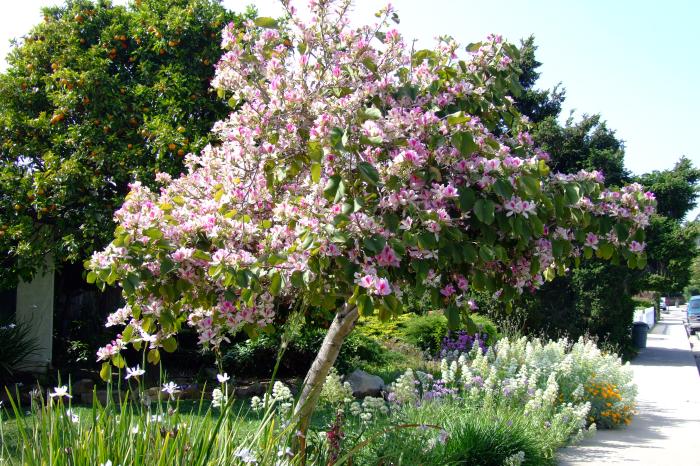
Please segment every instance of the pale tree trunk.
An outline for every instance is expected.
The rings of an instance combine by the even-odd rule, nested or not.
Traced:
[[[298,421],[298,428],[304,436],[308,429],[313,412],[317,405],[322,387],[331,368],[335,362],[342,344],[355,325],[359,314],[356,306],[346,304],[336,315],[327,332],[320,349],[314,361],[305,378],[301,392],[295,411],[295,417]],[[300,440],[302,452],[305,447],[303,436]]]

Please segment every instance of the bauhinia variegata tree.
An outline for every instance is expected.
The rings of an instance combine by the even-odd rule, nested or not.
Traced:
[[[125,363],[120,351],[128,344],[148,349],[148,361],[158,362],[161,349],[172,351],[176,346],[175,336],[184,324],[196,328],[203,348],[217,348],[228,335],[275,325],[276,308],[296,303],[336,311],[320,352],[307,375],[296,410],[304,431],[324,380],[359,315],[377,313],[385,319],[402,311],[402,294],[408,289],[431,294],[435,305],[444,309],[451,326],[468,324],[470,290],[487,290],[506,304],[524,290],[532,290],[591,254],[641,268],[645,263],[643,229],[654,209],[654,197],[635,184],[614,192],[603,187],[601,173],[583,172],[574,175],[550,174],[546,154],[533,147],[526,120],[517,111],[509,94],[517,94],[516,48],[495,36],[462,50],[452,39],[442,38],[435,49],[411,52],[390,22],[397,19],[390,7],[381,11],[378,25],[351,29],[347,20],[348,1],[313,1],[312,18],[306,23],[286,4],[289,17],[283,27],[270,18],[258,18],[241,34],[233,27],[224,29],[223,54],[213,84],[236,103],[235,111],[213,128],[220,142],[187,157],[187,172],[177,179],[159,175],[164,187],[157,194],[136,183],[116,216],[118,224],[113,243],[89,261],[88,281],[121,285],[127,305],[109,317],[108,325],[126,325],[119,338],[98,352],[105,373]]]

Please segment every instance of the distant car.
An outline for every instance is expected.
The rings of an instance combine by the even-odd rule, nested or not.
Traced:
[[[667,311],[667,302],[665,297],[661,297],[660,300],[659,304],[661,312],[662,311]]]
[[[687,325],[692,335],[695,331],[700,330],[700,296],[693,296],[688,302],[686,315],[687,321]]]

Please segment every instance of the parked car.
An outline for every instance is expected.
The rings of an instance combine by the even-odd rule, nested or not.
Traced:
[[[668,311],[667,306],[667,301],[665,297],[661,297],[660,299],[659,306],[660,310],[664,312]]]
[[[687,307],[686,315],[687,325],[691,334],[695,334],[695,331],[700,330],[700,296],[693,296],[689,301]]]

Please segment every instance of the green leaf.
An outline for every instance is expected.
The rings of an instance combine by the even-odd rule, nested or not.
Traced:
[[[459,150],[460,154],[464,156],[469,156],[478,149],[478,145],[474,142],[473,137],[470,133],[466,132],[460,132],[452,135],[452,144]]]
[[[498,195],[507,200],[511,198],[513,191],[512,187],[509,182],[502,179],[498,179],[493,185],[493,189]]]
[[[357,297],[357,304],[358,310],[362,316],[371,316],[374,311],[374,305],[373,301],[371,297],[365,294],[362,294]]]
[[[478,329],[477,325],[471,317],[465,315],[463,318],[463,321],[465,329],[469,334],[473,334],[477,333]]]
[[[302,272],[297,270],[298,271],[293,272],[291,276],[291,284],[295,287],[301,289],[305,288],[304,283],[303,276]]]
[[[529,217],[530,225],[533,231],[537,237],[540,237],[544,235],[544,225],[540,218],[534,215],[533,215]]]
[[[478,253],[475,247],[471,244],[462,244],[461,247],[462,255],[465,261],[469,263],[475,263],[478,257]]]
[[[161,344],[164,350],[169,353],[173,353],[177,348],[177,342],[175,338],[173,337],[169,337],[167,338],[161,342]]]
[[[255,18],[254,23],[256,26],[266,28],[275,29],[279,26],[278,25],[277,21],[273,18],[269,17],[259,17]]]
[[[368,237],[364,238],[363,243],[364,247],[370,252],[376,254],[382,251],[386,243],[386,239],[380,235],[375,235]]]
[[[621,241],[625,241],[629,236],[629,228],[625,225],[621,223],[617,223],[614,227],[616,233],[619,240]]]
[[[360,143],[362,144],[375,146],[379,146],[382,144],[383,140],[381,136],[372,136],[370,137],[363,135],[360,138]]]
[[[154,228],[149,228],[143,231],[143,234],[152,239],[157,240],[162,238],[163,234],[161,230],[157,228],[153,227]]]
[[[312,181],[317,184],[320,180],[321,174],[321,164],[315,162],[311,164],[311,175]]]
[[[614,250],[614,248],[612,244],[605,242],[607,243],[603,243],[599,244],[598,249],[596,252],[597,256],[606,260],[608,260],[612,257]]]
[[[448,330],[459,330],[460,326],[460,312],[458,308],[454,304],[450,304],[449,306],[444,309],[444,313],[447,319],[448,323]]]
[[[380,110],[375,107],[367,107],[369,108],[364,108],[359,112],[361,121],[372,120],[377,120],[382,118],[382,114]]]
[[[336,203],[340,202],[344,197],[345,195],[345,185],[342,179],[341,179],[338,185],[338,187],[333,200]]]
[[[537,196],[540,192],[540,183],[538,179],[532,176],[524,175],[519,178],[520,183],[523,185],[527,193],[531,196]]]
[[[479,256],[485,261],[490,262],[488,261],[493,261],[495,258],[495,253],[493,249],[489,246],[485,244],[484,244],[480,246],[479,251]]]
[[[329,136],[332,147],[338,150],[344,150],[345,146],[345,143],[347,143],[347,137],[346,133],[340,127],[335,127],[330,130]]]
[[[148,351],[147,357],[147,361],[153,365],[157,365],[160,361],[160,353],[158,349],[152,349]]]
[[[418,245],[423,249],[431,250],[437,248],[438,244],[434,233],[426,231],[419,234],[418,237]]]
[[[106,382],[110,382],[112,375],[111,370],[111,366],[109,362],[104,362],[101,367],[99,374],[101,379]]]
[[[578,203],[581,197],[580,189],[577,185],[567,184],[565,188],[565,192],[567,200],[570,205],[573,205]]]
[[[112,356],[111,360],[113,365],[118,368],[122,369],[126,366],[126,362],[121,354],[116,354]]]
[[[324,195],[327,200],[332,201],[334,200],[338,191],[340,184],[343,181],[339,175],[334,175],[329,178],[324,189]]]
[[[370,163],[362,161],[358,164],[358,168],[360,172],[361,177],[368,183],[374,186],[378,185],[380,178],[378,171]]]
[[[94,284],[97,278],[97,274],[93,271],[91,271],[87,273],[87,278],[86,276],[87,283],[92,284]]]
[[[641,270],[645,268],[647,264],[647,258],[646,254],[642,253],[641,255],[637,256],[637,268]]]
[[[270,281],[270,287],[269,291],[273,296],[277,296],[281,290],[282,280],[281,276],[278,272],[274,272],[271,276]]]
[[[495,206],[493,202],[489,200],[485,199],[480,199],[476,201],[473,209],[476,216],[481,222],[489,225],[494,222],[495,214]]]
[[[459,111],[454,113],[447,116],[447,123],[451,126],[468,122],[471,118],[467,113],[466,115],[463,111]]]
[[[468,212],[473,208],[476,196],[474,191],[469,188],[459,188],[459,206],[462,212]]]
[[[313,140],[315,141],[309,141],[308,146],[308,153],[311,160],[315,162],[321,162],[323,157],[323,152],[321,142]]]

